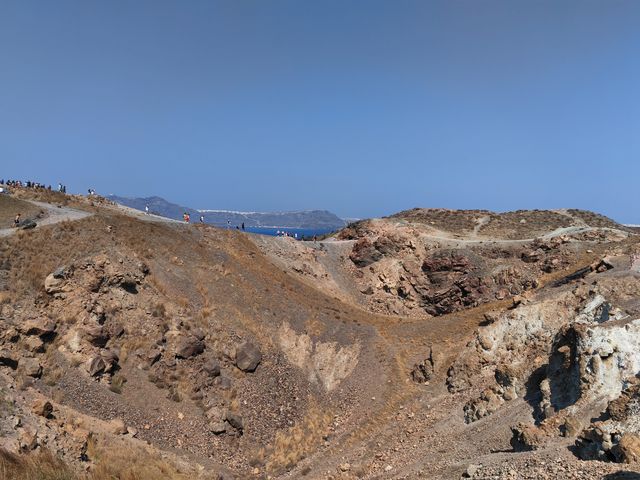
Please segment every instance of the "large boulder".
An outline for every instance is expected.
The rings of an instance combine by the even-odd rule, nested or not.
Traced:
[[[220,422],[225,420],[226,413],[222,408],[215,406],[214,406],[207,410],[206,414],[205,414],[208,419],[213,422]]]
[[[259,349],[252,342],[245,342],[237,347],[236,346],[235,361],[235,365],[241,370],[247,372],[254,372],[262,359],[262,355]]]
[[[33,335],[43,337],[50,337],[55,332],[56,324],[54,321],[48,318],[37,318],[28,320],[20,326],[20,330],[22,334],[29,335]]]
[[[27,357],[23,357],[20,361],[20,368],[25,375],[36,378],[40,377],[42,373],[42,367],[39,361],[35,358]]]
[[[30,336],[25,338],[22,342],[23,347],[27,350],[34,353],[40,353],[44,352],[44,343],[41,337]]]
[[[354,264],[358,267],[365,267],[380,260],[383,256],[367,238],[362,238],[355,243],[349,257]]]
[[[90,360],[87,364],[86,368],[88,373],[92,376],[96,376],[101,374],[105,372],[107,365],[101,356],[96,356]]]
[[[117,351],[113,350],[105,350],[101,353],[101,357],[104,362],[105,366],[104,373],[112,373],[119,368],[118,362],[119,358]]]
[[[34,220],[30,219],[26,219],[19,224],[19,228],[23,230],[27,230],[35,228],[37,224]]]
[[[215,359],[210,359],[205,362],[203,366],[203,370],[210,376],[213,377],[217,377],[220,375],[221,371],[221,367],[219,362]]]
[[[243,420],[241,416],[237,414],[227,411],[225,414],[225,419],[230,426],[239,431],[242,432],[243,428]]]
[[[185,336],[178,339],[176,346],[176,357],[186,359],[196,356],[203,352],[205,348],[205,343],[194,336]]]
[[[620,439],[618,445],[614,447],[614,450],[616,457],[620,463],[635,463],[640,461],[640,437],[634,434],[624,433]]]
[[[538,450],[544,445],[545,439],[544,433],[534,425],[520,423],[514,427],[511,427],[512,433],[511,445],[516,452]]]
[[[221,421],[216,421],[218,422],[210,422],[209,425],[209,430],[213,433],[217,435],[219,435],[225,433],[227,429],[227,425],[225,422]]]
[[[50,294],[59,293],[63,291],[64,283],[65,285],[66,272],[64,267],[60,267],[46,277],[44,284],[45,291]]]
[[[104,347],[107,343],[110,337],[108,332],[100,325],[91,325],[84,328],[83,337],[91,344],[97,347]]]
[[[429,348],[428,353],[423,361],[415,364],[411,372],[411,376],[414,382],[419,383],[424,383],[430,380],[433,375],[434,371],[434,363],[433,356],[431,348]]]
[[[19,356],[13,352],[8,350],[0,349],[0,366],[5,366],[10,368],[14,370],[18,367],[19,360]]]

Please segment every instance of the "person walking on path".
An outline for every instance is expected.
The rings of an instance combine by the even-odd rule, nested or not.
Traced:
[[[149,207],[147,204],[145,207],[145,214],[148,215],[149,215]]]
[[[190,221],[190,216],[186,211],[183,215],[183,219],[185,223],[189,223]]]
[[[19,226],[21,219],[21,213],[18,213],[15,218],[14,221],[14,228],[17,228]]]
[[[242,231],[245,231],[245,224],[246,223],[242,222],[241,227]]]
[[[206,223],[204,221],[204,216],[202,215],[201,214],[199,220],[201,224],[202,224]]]

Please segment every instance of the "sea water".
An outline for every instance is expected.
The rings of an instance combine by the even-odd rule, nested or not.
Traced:
[[[282,233],[285,232],[292,237],[296,234],[298,239],[307,238],[313,238],[314,235],[319,236],[335,231],[335,229],[319,228],[312,229],[304,228],[293,228],[281,227],[277,228],[267,227],[246,227],[245,230],[247,232],[264,235],[276,236],[278,231]]]

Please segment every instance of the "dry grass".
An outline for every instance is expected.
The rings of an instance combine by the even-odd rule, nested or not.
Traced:
[[[84,202],[79,202],[79,200],[70,195],[55,191],[43,190],[19,189],[13,189],[12,195],[18,198],[63,205],[65,206],[71,204],[75,206],[80,203],[84,206]]]
[[[420,223],[429,225],[441,230],[459,234],[468,233],[473,230],[476,225],[477,220],[482,217],[492,213],[485,210],[459,210],[437,209],[417,209],[403,211],[393,215],[389,218],[396,218],[408,221],[414,223]]]
[[[0,480],[79,480],[83,477],[78,476],[72,469],[61,460],[57,458],[48,451],[40,451],[34,454],[17,456],[4,451],[0,450]]]
[[[260,449],[254,456],[254,462],[265,457],[267,471],[276,473],[282,470],[291,468],[312,452],[316,450],[328,432],[332,417],[330,413],[312,404],[303,420],[287,430],[277,432],[273,445],[269,452]]]
[[[126,377],[120,374],[117,374],[112,377],[109,389],[111,391],[118,394],[121,394],[123,389],[124,385],[127,381]]]
[[[144,350],[148,350],[149,346],[149,339],[145,336],[128,336],[123,342],[121,346],[120,356],[119,354],[121,364],[125,364],[130,355],[137,350],[141,349]]]
[[[52,365],[44,369],[43,378],[44,383],[49,386],[53,386],[57,385],[59,381],[64,375],[64,370],[61,366],[57,365]]]
[[[521,210],[509,212],[495,213],[484,210],[414,209],[393,214],[390,218],[429,225],[441,230],[457,234],[470,234],[477,225],[477,221],[483,217],[488,217],[489,221],[479,229],[478,233],[482,236],[507,239],[519,239],[534,238],[559,228],[566,227],[576,224],[569,216],[549,210]],[[568,213],[594,227],[601,227],[622,228],[616,222],[606,217],[592,212],[572,209]],[[344,230],[357,230],[358,224]]]
[[[33,218],[40,212],[40,208],[32,204],[12,197],[7,195],[0,195],[0,228],[8,228],[13,226],[13,220],[18,213],[22,213],[22,219]]]
[[[167,294],[167,288],[154,274],[150,274],[147,278],[147,282],[154,287],[156,291],[162,295],[166,296]]]
[[[3,305],[8,304],[12,302],[12,296],[10,292],[8,291],[0,291],[0,306]]]
[[[551,211],[543,210],[517,210],[519,211],[508,212],[491,215],[491,220],[478,231],[480,235],[494,238],[515,239],[520,239],[533,238],[563,227],[568,227],[576,223],[565,215]],[[526,223],[520,223],[523,219]]]
[[[37,294],[43,292],[43,283],[46,276],[58,267],[71,264],[75,260],[90,254],[97,253],[104,241],[99,232],[100,223],[95,217],[75,222],[62,222],[53,228],[45,228],[28,231],[20,231],[16,234],[5,239],[0,246],[0,256],[8,259],[10,274],[9,290],[15,300],[27,295]],[[83,230],[83,235],[78,235],[79,230]]]
[[[616,228],[629,231],[629,229],[623,226],[611,219],[603,215],[593,212],[584,210],[574,209],[569,209],[568,213],[584,221],[589,225],[594,227]]]
[[[64,357],[58,353],[56,341],[53,344],[49,345],[45,353],[42,358],[41,362],[43,366],[43,374],[42,379],[46,385],[54,387],[64,375],[67,367],[67,363]]]
[[[164,319],[166,318],[166,308],[165,304],[161,302],[157,302],[154,306],[152,310],[152,316],[157,318]]]
[[[0,450],[0,480],[157,480],[161,479],[172,480],[190,480],[198,477],[192,473],[180,472],[178,468],[166,461],[142,449],[123,442],[116,445],[101,446],[95,438],[91,437],[88,443],[87,454],[95,466],[91,472],[87,474],[77,472],[62,460],[46,450],[42,450],[26,455],[16,455]]]
[[[8,398],[7,399],[6,392],[2,389],[0,389],[0,413],[3,416],[13,414],[15,407],[14,402]]]

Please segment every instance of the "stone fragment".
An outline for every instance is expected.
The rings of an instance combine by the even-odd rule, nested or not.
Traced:
[[[224,410],[218,407],[214,406],[207,410],[206,414],[205,414],[207,418],[213,422],[217,422],[224,421],[226,416]]]
[[[47,337],[54,333],[56,327],[56,323],[52,320],[48,318],[37,318],[28,320],[20,326],[20,331],[25,335],[35,335],[40,336]]]
[[[209,375],[212,377],[217,377],[219,376],[221,372],[221,368],[220,364],[217,360],[213,359],[210,359],[205,362],[203,366],[203,370]]]
[[[46,293],[53,294],[62,292],[64,288],[65,281],[63,277],[55,277],[54,274],[49,274],[45,279],[44,286]]]
[[[92,376],[96,376],[104,372],[107,366],[105,362],[101,356],[96,356],[89,361],[87,365],[87,372]]]
[[[227,426],[225,422],[219,421],[221,422],[212,422],[209,424],[209,428],[211,432],[218,435],[226,432]]]
[[[259,349],[252,342],[245,342],[236,348],[235,361],[236,366],[241,370],[247,372],[254,372],[262,359],[262,355]]]
[[[203,352],[205,348],[205,344],[200,340],[193,336],[187,336],[179,339],[176,345],[176,357],[185,359],[190,358],[199,354]]]
[[[230,425],[237,430],[242,431],[243,429],[243,420],[241,416],[228,411],[225,414],[225,419],[229,424]]]
[[[635,463],[640,461],[640,436],[630,433],[626,433],[622,435],[618,444],[614,449],[614,453],[619,461],[622,463]]]
[[[30,377],[39,378],[42,373],[42,367],[39,361],[35,358],[27,357],[23,357],[20,362],[20,368],[22,372],[26,375]]]
[[[109,339],[109,335],[107,331],[100,325],[92,325],[84,328],[83,337],[91,344],[97,347],[103,348],[107,343]]]
[[[4,349],[0,349],[0,366],[5,366],[15,370],[18,366],[19,361],[19,357],[13,352]]]
[[[43,340],[39,337],[35,336],[31,336],[23,339],[23,344],[25,348],[29,351],[33,353],[42,353],[44,350],[44,344]]]

